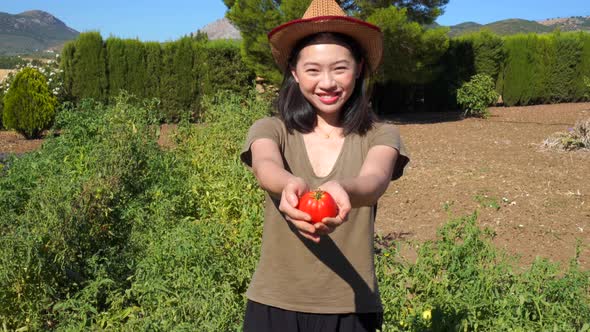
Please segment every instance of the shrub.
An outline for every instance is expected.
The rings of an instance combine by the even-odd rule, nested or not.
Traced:
[[[32,68],[37,70],[46,78],[49,91],[56,97],[59,103],[65,100],[66,96],[65,97],[63,71],[59,67],[59,55],[56,59],[45,62],[41,62],[37,60],[27,62],[22,66],[17,66],[16,70],[9,73],[4,80],[0,82],[0,94],[6,94],[18,73],[26,68]]]
[[[489,113],[486,108],[497,100],[498,96],[497,92],[495,90],[495,84],[493,80],[490,76],[483,74],[478,74],[473,76],[469,82],[463,84],[457,91],[457,99],[458,103],[464,111],[466,115],[485,117],[489,117]]]
[[[242,59],[239,42],[227,40],[207,41],[204,45],[206,55],[205,58],[205,78],[202,88],[205,95],[211,96],[215,95],[218,91],[225,90],[234,92],[245,97],[251,91],[255,77],[254,72],[248,68]]]
[[[3,118],[4,102],[4,90],[3,92],[1,88],[0,91],[0,129],[4,128],[3,127],[3,123],[2,118]]]
[[[12,69],[16,68],[20,65],[21,66],[23,65],[27,62],[24,60],[19,56],[0,56],[0,69]]]
[[[5,104],[3,112],[3,123],[7,128],[14,129],[28,138],[33,138],[38,137],[42,130],[47,129],[53,122],[57,100],[49,91],[46,79],[38,70],[31,68],[25,68],[17,74],[4,99]]]

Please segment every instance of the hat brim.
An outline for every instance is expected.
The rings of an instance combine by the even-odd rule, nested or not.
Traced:
[[[289,57],[292,50],[298,41],[309,35],[322,32],[332,32],[345,34],[353,38],[364,49],[370,69],[374,72],[379,66],[382,60],[383,42],[381,30],[376,26],[361,20],[345,16],[319,16],[314,18],[304,19],[300,19],[288,22],[273,29],[268,35],[272,53],[275,60],[279,68],[284,72],[287,70]]]

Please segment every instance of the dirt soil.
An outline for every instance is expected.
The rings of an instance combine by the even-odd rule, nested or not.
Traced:
[[[6,76],[8,76],[9,73],[15,70],[9,69],[0,69],[0,82],[2,82]]]
[[[565,132],[578,120],[590,118],[590,103],[564,104],[490,109],[492,116],[487,119],[462,119],[456,114],[401,114],[391,119],[399,126],[402,137],[411,156],[411,161],[403,177],[392,183],[380,201],[376,227],[377,231],[385,234],[390,233],[406,241],[421,241],[435,238],[437,228],[450,218],[443,206],[448,205],[452,216],[463,216],[478,211],[480,225],[489,227],[496,232],[495,245],[521,257],[521,264],[527,265],[538,256],[565,263],[574,257],[577,240],[584,246],[578,262],[586,269],[590,268],[590,150],[571,152],[548,151],[541,149],[542,141],[557,131]]]
[[[542,150],[541,143],[553,133],[566,130],[578,120],[590,118],[590,103],[563,104],[489,109],[492,115],[489,119],[462,118],[456,113],[426,113],[398,114],[389,119],[399,126],[402,137],[411,156],[411,161],[402,178],[392,183],[380,201],[376,229],[381,235],[391,233],[399,240],[406,242],[418,242],[435,238],[437,228],[449,219],[449,215],[462,216],[478,211],[480,225],[491,228],[496,232],[495,245],[521,257],[521,263],[527,265],[538,256],[565,263],[574,257],[577,240],[583,245],[579,262],[587,270],[590,266],[590,151],[562,152]],[[42,140],[27,141],[15,132],[0,131],[0,155],[11,152],[21,153],[40,148]],[[167,137],[176,128],[164,124],[160,145],[168,146],[172,143]],[[413,253],[407,249],[403,254],[411,258]],[[443,207],[449,206],[448,213]]]

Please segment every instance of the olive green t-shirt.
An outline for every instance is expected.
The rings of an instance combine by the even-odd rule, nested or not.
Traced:
[[[278,208],[279,200],[266,193],[265,202],[262,246],[260,259],[246,294],[249,299],[256,302],[288,310],[312,313],[345,313],[382,312],[382,307],[375,272],[373,238],[376,206],[365,206],[351,209],[347,221],[330,234],[322,237],[317,244],[301,236],[291,223],[286,220]],[[370,147],[384,144],[400,151],[392,179],[400,177],[406,164],[409,160],[397,128],[393,125],[378,123],[365,135],[350,134],[346,136],[341,151],[331,172],[325,177],[316,176],[309,161],[301,133],[294,131],[289,135],[281,119],[274,117],[259,119],[251,127],[241,154],[241,160],[251,168],[251,145],[256,139],[269,138],[278,144],[285,167],[289,172],[304,179],[310,188],[316,188],[327,181],[357,177]]]

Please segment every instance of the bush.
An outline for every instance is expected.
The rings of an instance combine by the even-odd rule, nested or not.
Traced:
[[[39,136],[42,130],[49,128],[53,121],[55,115],[56,99],[49,91],[46,79],[38,70],[27,67],[18,73],[4,98],[3,123],[6,128],[14,129],[28,138],[34,138]]]
[[[248,68],[242,59],[240,51],[240,43],[236,41],[222,40],[204,42],[205,53],[205,81],[203,85],[203,94],[210,96],[214,96],[219,91],[224,90],[233,92],[242,96],[246,96],[251,91],[255,77],[254,72]]]
[[[0,129],[3,129],[3,124],[2,117],[3,119],[4,101],[4,94],[5,96],[4,90],[3,92],[1,88],[0,90]]]
[[[483,74],[473,75],[469,82],[463,84],[457,91],[457,101],[464,111],[466,115],[483,117],[485,118],[489,116],[489,112],[487,111],[487,107],[493,104],[498,99],[498,95],[495,89],[495,84],[493,80],[490,76]]]
[[[0,56],[0,69],[13,69],[23,65],[27,62],[20,57],[18,56]]]

